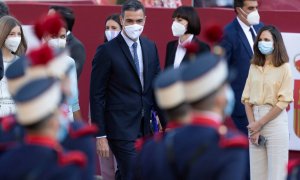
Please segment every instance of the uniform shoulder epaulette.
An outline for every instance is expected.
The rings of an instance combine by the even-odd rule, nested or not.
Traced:
[[[166,132],[162,131],[161,132],[155,133],[153,136],[153,140],[157,142],[163,139],[164,136]]]
[[[10,115],[11,116],[7,116],[0,118],[0,123],[3,131],[6,132],[10,131],[13,127],[15,124],[16,126],[16,118],[15,120],[14,116]]]
[[[85,124],[81,125],[81,127],[77,128],[75,128],[71,125],[69,129],[69,133],[71,138],[77,138],[89,135],[94,135],[98,132],[98,128],[94,125],[90,125]]]
[[[164,136],[165,132],[157,132],[159,133],[155,133],[154,135],[145,136],[140,138],[136,140],[135,144],[135,148],[137,152],[140,152],[142,149],[144,145],[147,141],[152,139],[157,142],[161,140],[162,140],[163,136]]]
[[[292,174],[293,170],[298,166],[300,166],[300,159],[294,159],[296,160],[291,160],[289,161],[287,166],[288,174]]]
[[[135,144],[135,148],[137,152],[140,152],[142,149],[145,143],[149,138],[150,140],[150,137],[148,136],[146,137],[142,137],[136,140]]]
[[[220,138],[219,145],[221,148],[249,148],[249,142],[248,138],[244,135],[238,132],[230,131],[232,132],[227,132],[227,133],[223,135],[221,134]]]
[[[59,165],[64,166],[74,164],[78,165],[83,168],[84,167],[86,166],[87,162],[87,158],[85,154],[80,151],[71,151],[69,152],[63,153],[59,153],[58,159]]]

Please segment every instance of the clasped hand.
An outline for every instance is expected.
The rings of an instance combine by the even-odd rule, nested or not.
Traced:
[[[258,132],[262,129],[262,124],[258,121],[253,122],[249,123],[249,125],[247,127],[250,135],[254,134]]]

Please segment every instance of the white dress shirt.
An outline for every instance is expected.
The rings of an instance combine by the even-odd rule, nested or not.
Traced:
[[[190,35],[184,42],[180,42],[180,39],[178,39],[178,44],[175,56],[174,64],[174,68],[178,68],[180,65],[186,53],[186,48],[185,50],[184,45],[191,42],[194,36],[195,35]]]
[[[137,53],[139,62],[139,66],[140,74],[139,72],[140,78],[140,80],[143,88],[144,83],[143,72],[143,58],[142,51],[140,43],[140,42],[139,38],[136,42],[137,42]],[[130,39],[125,35],[123,31],[122,30],[121,34],[129,48],[131,53],[132,57],[134,57],[134,51],[132,46],[134,42],[134,41]]]
[[[254,44],[250,30],[250,27],[252,28],[254,33],[255,33],[255,37],[257,35],[255,29],[252,27],[254,26],[249,26],[247,25],[238,18],[240,17],[237,17],[237,19],[245,34],[252,50],[253,53],[253,46]]]

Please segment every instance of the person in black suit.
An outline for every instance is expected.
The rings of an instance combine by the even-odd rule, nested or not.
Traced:
[[[86,59],[86,54],[84,46],[81,41],[76,38],[73,34],[72,32],[73,26],[75,22],[75,17],[72,9],[63,6],[59,6],[53,5],[55,6],[50,6],[48,14],[49,13],[58,12],[62,17],[67,25],[67,44],[66,44],[70,49],[70,53],[71,57],[75,60],[77,73],[77,79],[79,79]]]
[[[132,161],[136,154],[134,146],[135,140],[139,137],[150,134],[151,131],[150,126],[151,108],[156,107],[155,103],[152,86],[153,81],[160,69],[157,49],[155,44],[151,41],[140,36],[143,30],[146,16],[144,6],[138,0],[129,0],[123,4],[120,18],[122,25],[122,31],[117,37],[108,42],[103,45],[99,46],[94,57],[91,75],[90,93],[91,121],[95,124],[97,124],[100,131],[97,138],[97,152],[103,157],[109,157],[109,146],[116,158],[119,170],[116,173],[116,179],[131,179],[132,170],[131,172]],[[166,121],[163,116],[159,117],[164,128]]]
[[[188,61],[188,55],[184,46],[189,43],[194,42],[198,45],[198,53],[202,53],[205,52],[210,51],[210,47],[205,43],[199,40],[196,36],[200,34],[201,28],[200,20],[198,15],[194,8],[189,6],[179,6],[174,12],[172,16],[174,20],[172,26],[172,32],[174,36],[180,39],[168,42],[166,51],[165,68],[171,66],[175,68],[179,67],[182,62]]]
[[[224,36],[220,44],[225,50],[227,59],[228,65],[230,69],[235,70],[239,78],[237,78],[230,83],[235,94],[235,106],[234,110],[232,114],[232,118],[237,128],[242,132],[248,136],[248,122],[244,106],[241,102],[241,96],[245,85],[249,70],[250,66],[250,61],[253,55],[253,45],[256,35],[256,34],[263,25],[263,24],[259,22],[260,18],[257,10],[258,6],[258,2],[255,0],[248,1],[242,0],[234,0],[234,6],[237,16],[233,21],[226,26],[224,32]]]
[[[244,105],[241,102],[241,98],[248,74],[250,66],[250,61],[253,55],[253,44],[256,38],[256,34],[263,25],[260,21],[260,17],[258,13],[258,4],[257,0],[234,0],[234,9],[237,15],[235,19],[225,27],[223,39],[221,40],[220,45],[225,49],[226,57],[229,69],[233,70],[238,77],[233,80],[230,84],[234,92],[235,100],[235,104],[234,109],[231,115],[232,119],[238,130],[242,132],[246,135],[248,135],[248,120],[246,114]],[[248,170],[246,179],[250,179],[250,165],[248,162]],[[249,161],[249,156],[247,156],[247,160]]]
[[[8,7],[4,1],[0,1],[0,18],[4,16],[10,15],[10,12]]]

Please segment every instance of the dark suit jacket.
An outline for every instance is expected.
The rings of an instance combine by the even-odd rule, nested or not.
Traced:
[[[78,80],[80,76],[83,69],[83,68],[85,61],[86,57],[86,53],[83,45],[71,32],[67,37],[67,45],[70,49],[70,56],[75,60],[76,66],[77,78]]]
[[[144,91],[142,88],[129,47],[120,33],[116,38],[98,47],[93,61],[91,77],[90,92],[91,118],[92,122],[98,125],[99,129],[99,136],[106,135],[108,138],[120,140],[134,140],[137,138],[140,131],[141,122],[143,119],[144,129],[144,134],[150,134],[150,110],[155,105],[152,84],[154,78],[160,70],[158,55],[156,45],[152,42],[140,36],[140,42],[143,56],[144,72]],[[144,119],[142,117],[144,113]]]
[[[221,46],[225,49],[228,62],[229,68],[236,72],[236,77],[231,83],[235,96],[236,101],[234,110],[232,116],[239,117],[246,117],[245,109],[243,104],[241,102],[241,97],[245,84],[247,78],[250,65],[250,61],[253,55],[250,45],[246,36],[244,32],[237,19],[235,18],[232,22],[225,27],[224,36],[223,40],[221,42]],[[263,25],[262,23],[254,26],[254,30],[255,29],[257,33]]]
[[[4,74],[4,68],[3,61],[2,50],[0,53],[0,80],[3,78]]]
[[[164,68],[166,68],[170,66],[173,66],[175,58],[177,48],[178,44],[178,40],[176,40],[168,42],[166,52],[165,64]],[[199,53],[201,53],[205,52],[210,51],[210,47],[205,43],[201,41],[196,37],[194,36],[192,40],[194,42],[198,43],[199,47]],[[181,63],[184,62],[188,61],[188,54],[185,54],[185,55]]]

